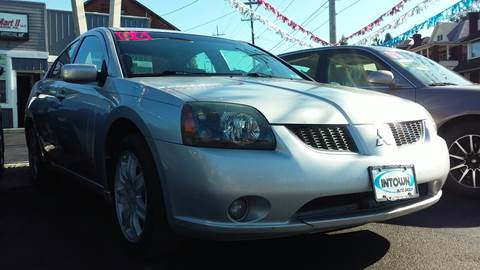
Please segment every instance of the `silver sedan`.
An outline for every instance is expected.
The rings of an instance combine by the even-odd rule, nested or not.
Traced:
[[[70,44],[58,58],[44,78],[34,86],[29,101],[25,120],[32,176],[37,182],[46,181],[52,169],[59,170],[81,180],[103,193],[112,201],[119,233],[128,245],[141,248],[157,243],[164,249],[177,233],[216,239],[258,239],[326,231],[390,219],[420,210],[437,202],[442,194],[441,189],[449,171],[449,157],[445,141],[437,135],[435,124],[428,112],[421,106],[409,101],[377,93],[332,85],[319,85],[269,53],[247,43],[203,36],[147,29],[116,29],[98,28],[85,33]]]

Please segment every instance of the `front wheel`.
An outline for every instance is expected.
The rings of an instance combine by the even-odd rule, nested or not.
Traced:
[[[122,237],[127,245],[137,250],[158,251],[164,252],[171,250],[175,240],[166,220],[160,182],[153,159],[144,140],[139,135],[130,135],[124,139],[119,151],[115,158],[115,169],[113,183],[113,194],[115,219]]]
[[[28,149],[28,157],[31,177],[34,183],[38,184],[45,181],[49,176],[49,169],[46,161],[42,153],[37,135],[34,129],[27,131],[27,137],[28,139],[27,143]]]
[[[468,196],[480,198],[480,127],[478,123],[470,122],[463,122],[449,128],[444,137],[449,148],[450,162],[450,170],[446,185],[446,188],[461,194],[464,194]]]

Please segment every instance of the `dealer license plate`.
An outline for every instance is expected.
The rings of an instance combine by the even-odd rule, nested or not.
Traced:
[[[393,201],[416,198],[419,196],[414,167],[410,165],[408,166],[383,166],[369,167],[370,176],[373,184],[373,188],[375,196],[375,200],[378,202]]]

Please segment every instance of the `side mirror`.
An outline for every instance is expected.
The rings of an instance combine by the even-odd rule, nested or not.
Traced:
[[[98,71],[95,65],[85,64],[67,64],[61,67],[61,71],[62,79],[67,82],[74,83],[88,83],[97,81]]]
[[[367,76],[367,81],[372,84],[389,85],[393,85],[394,83],[394,76],[392,72],[385,70],[381,70],[377,71],[373,71],[368,73]]]

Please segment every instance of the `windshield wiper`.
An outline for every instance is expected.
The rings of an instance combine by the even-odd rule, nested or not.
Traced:
[[[456,85],[458,84],[447,82],[444,82],[440,83],[432,83],[428,85],[430,86],[445,86]]]
[[[196,76],[201,75],[208,75],[208,73],[202,72],[197,72],[179,71],[171,70],[167,70],[162,72],[156,73],[144,73],[134,74],[130,77],[152,77],[171,76],[185,76],[194,75]]]
[[[269,78],[273,78],[274,76],[268,74],[255,72],[248,72],[250,73],[246,73],[245,76],[252,77]]]

